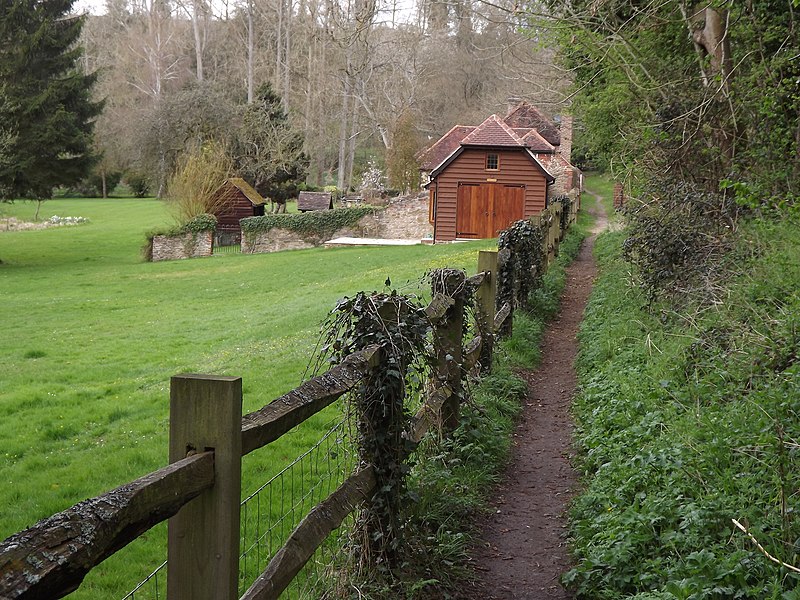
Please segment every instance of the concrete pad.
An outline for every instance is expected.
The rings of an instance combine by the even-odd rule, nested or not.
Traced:
[[[404,246],[417,245],[421,244],[421,240],[415,239],[389,239],[367,238],[341,237],[332,240],[326,241],[324,246],[351,246],[360,245],[383,246]]]

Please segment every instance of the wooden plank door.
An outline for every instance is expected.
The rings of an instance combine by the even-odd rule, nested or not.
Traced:
[[[486,228],[489,212],[488,197],[481,184],[465,183],[459,183],[457,194],[456,221],[456,238],[479,239],[485,237]]]
[[[491,225],[487,237],[497,237],[501,231],[505,229],[512,223],[523,218],[524,212],[524,197],[525,189],[524,185],[491,184]]]

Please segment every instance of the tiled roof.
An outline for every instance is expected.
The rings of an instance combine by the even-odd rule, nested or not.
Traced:
[[[456,125],[449,131],[431,146],[417,155],[422,170],[430,171],[438,166],[460,146],[462,139],[477,128],[473,126],[466,126]]]
[[[555,146],[560,145],[560,133],[557,127],[548,119],[535,107],[526,102],[522,102],[505,117],[504,122],[512,128],[525,128],[536,129],[543,138],[549,143]]]
[[[231,184],[241,191],[254,206],[264,205],[265,201],[255,189],[242,178],[230,178],[220,187],[223,187],[227,184]]]
[[[461,144],[467,146],[482,146],[519,147],[525,145],[523,141],[515,134],[514,130],[495,115],[491,115],[480,125],[472,132],[462,139]]]
[[[531,149],[531,151],[538,153],[550,153],[554,152],[554,146],[551,144],[541,135],[534,129],[530,129],[522,138],[525,145]]]

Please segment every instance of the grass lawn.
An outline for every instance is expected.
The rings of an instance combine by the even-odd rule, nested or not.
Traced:
[[[243,376],[245,413],[254,410],[300,383],[316,343],[320,323],[339,298],[364,290],[382,290],[387,276],[400,292],[428,289],[421,278],[428,269],[449,266],[475,271],[478,249],[491,248],[492,242],[408,247],[318,249],[259,255],[225,255],[187,261],[144,263],[139,255],[146,231],[170,222],[164,204],[154,200],[114,199],[110,200],[58,199],[43,204],[41,219],[54,215],[88,217],[90,224],[37,231],[0,232],[0,295],[6,316],[0,336],[0,539],[79,501],[138,477],[167,464],[168,388],[170,376],[184,371]],[[163,527],[102,565],[73,597],[119,598],[164,558]],[[311,421],[305,431],[245,459],[244,493],[249,493],[281,464],[297,456],[333,418],[330,412]],[[0,205],[0,214],[32,221],[35,204]]]

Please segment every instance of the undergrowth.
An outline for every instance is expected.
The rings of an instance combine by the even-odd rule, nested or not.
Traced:
[[[560,295],[565,283],[565,267],[576,257],[584,234],[575,228],[561,244],[559,257],[551,266],[538,289],[531,295],[528,310],[517,310],[514,315],[513,335],[496,346],[492,373],[470,387],[470,399],[462,407],[459,426],[449,438],[426,437],[413,456],[407,489],[414,502],[409,503],[404,530],[402,577],[389,581],[376,572],[372,580],[363,582],[352,593],[351,598],[368,599],[403,598],[449,598],[470,573],[465,566],[472,540],[474,517],[486,510],[487,495],[500,478],[509,455],[511,434],[527,390],[527,383],[515,373],[518,369],[535,367],[539,359],[539,346],[546,322],[556,314]]]
[[[769,559],[732,521],[739,521],[771,557],[788,565],[800,566],[800,528],[796,516],[800,483],[800,361],[800,242],[795,221],[741,223],[737,250],[738,265],[724,277],[725,289],[711,305],[705,299],[684,297],[677,303],[655,300],[631,281],[630,267],[620,256],[625,233],[606,234],[598,240],[596,250],[601,270],[582,325],[578,364],[580,393],[575,405],[579,467],[587,487],[574,503],[571,522],[572,543],[577,564],[564,578],[580,598],[607,600],[626,598],[676,600],[728,598],[790,600],[800,598],[797,573]]]

